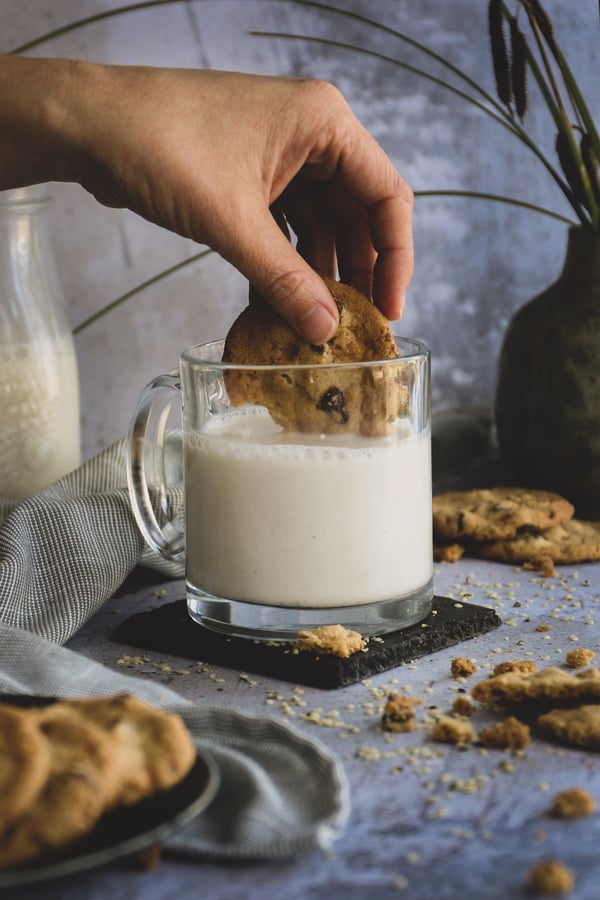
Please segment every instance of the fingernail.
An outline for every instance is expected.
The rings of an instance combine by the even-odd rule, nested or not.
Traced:
[[[306,340],[312,343],[319,344],[328,340],[336,333],[338,322],[328,308],[317,302],[312,305],[307,313],[303,316],[297,319],[296,326],[299,331]]]

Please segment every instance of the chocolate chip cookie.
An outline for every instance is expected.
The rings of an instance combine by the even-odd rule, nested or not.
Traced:
[[[304,341],[283,318],[261,299],[255,299],[234,322],[226,338],[223,361],[240,365],[285,367],[274,371],[255,369],[226,372],[225,379],[230,400],[233,405],[255,404],[265,406],[275,422],[288,431],[316,433],[358,433],[369,436],[386,434],[407,403],[408,389],[403,380],[400,366],[374,364],[383,360],[392,360],[398,357],[396,343],[388,321],[372,302],[351,287],[330,279],[324,279],[339,309],[340,324],[335,336],[325,343],[316,345]],[[373,362],[359,371],[349,364]],[[330,366],[348,362],[344,368]]]
[[[568,500],[551,492],[514,487],[451,492],[437,495],[433,499],[433,521],[435,534],[447,541],[465,538],[475,541],[495,540],[514,537],[523,528],[546,529],[568,521],[574,515],[574,507]]]
[[[548,559],[557,564],[569,564],[600,559],[600,523],[574,519],[537,532],[527,532],[505,540],[483,541],[471,546],[470,550],[473,555],[487,559],[515,564],[530,563],[543,559]]]

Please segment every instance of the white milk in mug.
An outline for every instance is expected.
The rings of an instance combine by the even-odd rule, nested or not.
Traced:
[[[219,597],[283,607],[340,607],[375,603],[408,595],[426,585],[432,578],[431,467],[429,431],[413,434],[409,423],[398,420],[393,434],[379,438],[337,435],[319,436],[284,432],[261,407],[246,407],[209,420],[201,431],[185,435],[187,582]]]

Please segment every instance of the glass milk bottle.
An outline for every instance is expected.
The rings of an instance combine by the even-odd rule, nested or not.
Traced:
[[[48,224],[50,200],[29,189],[0,192],[0,497],[18,500],[29,496],[78,466],[81,458],[80,437],[79,378],[73,338],[67,318],[64,299],[59,286],[49,239]]]

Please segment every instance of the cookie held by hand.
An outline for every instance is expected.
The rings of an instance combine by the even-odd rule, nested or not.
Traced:
[[[309,344],[298,335],[284,319],[262,300],[254,300],[234,322],[226,338],[223,361],[240,365],[285,367],[275,372],[263,371],[227,371],[225,375],[228,394],[233,405],[255,404],[266,407],[274,421],[288,431],[315,433],[358,433],[369,436],[385,435],[407,402],[407,386],[401,382],[400,368],[392,365],[366,366],[359,370],[353,367],[330,369],[332,364],[373,362],[398,358],[396,343],[387,320],[372,302],[351,287],[329,279],[324,279],[339,309],[340,325],[334,337],[320,345]]]

